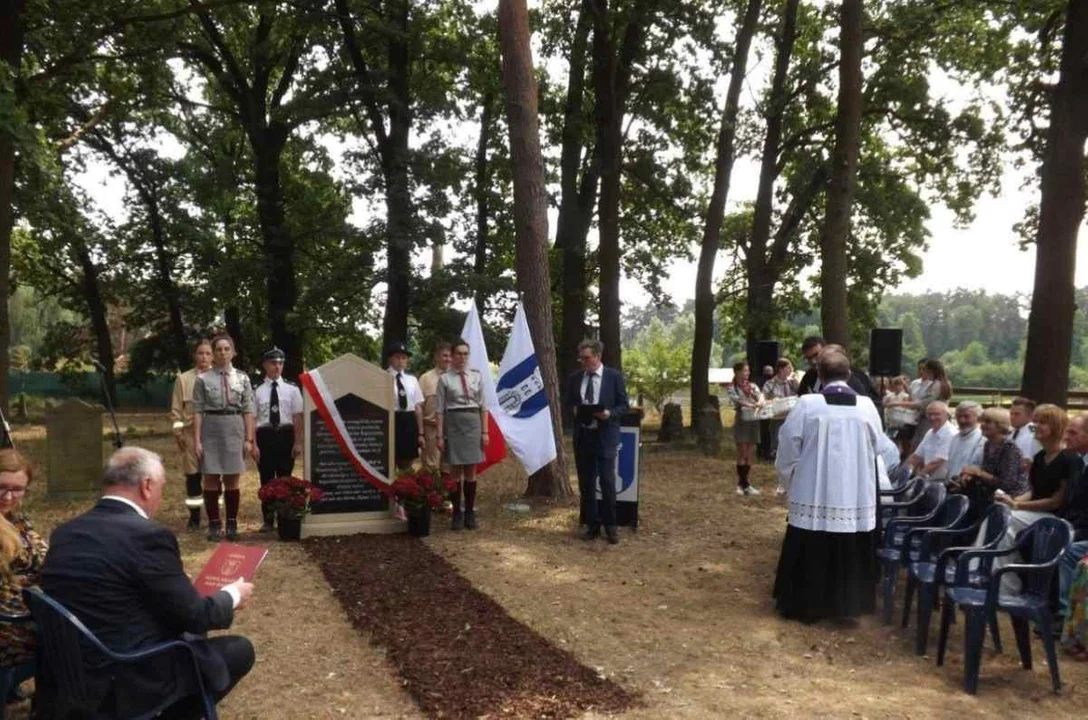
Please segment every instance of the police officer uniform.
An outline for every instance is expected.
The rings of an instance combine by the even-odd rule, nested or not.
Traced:
[[[394,377],[394,386],[395,430],[394,437],[395,447],[394,456],[397,467],[405,467],[411,465],[414,460],[419,457],[419,446],[422,435],[421,425],[417,415],[421,418],[422,409],[425,399],[417,379],[406,371],[397,371],[390,366],[388,370]],[[403,341],[389,344],[386,354],[387,359],[396,354],[411,355]]]
[[[255,392],[256,407],[256,441],[259,452],[258,468],[261,487],[276,478],[292,476],[295,461],[294,450],[297,432],[301,433],[303,429],[294,427],[296,418],[300,418],[303,412],[303,401],[299,388],[281,377],[274,380],[267,377]],[[274,525],[275,515],[272,504],[265,501],[262,505],[263,521],[262,531],[270,531]],[[282,361],[286,359],[283,351],[275,347],[263,354],[262,361]]]

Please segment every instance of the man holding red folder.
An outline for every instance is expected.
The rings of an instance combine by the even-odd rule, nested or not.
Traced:
[[[251,641],[241,636],[204,637],[209,630],[230,628],[235,610],[243,606],[253,593],[254,585],[240,578],[207,597],[201,597],[184,571],[176,538],[170,530],[151,519],[160,507],[166,478],[160,457],[149,451],[132,447],[118,450],[110,459],[104,476],[104,495],[90,511],[58,527],[53,533],[42,573],[42,589],[72,612],[110,649],[124,654],[182,638],[193,646],[205,687],[221,700],[252,667],[255,657]],[[84,667],[90,690],[103,717],[130,717],[153,710],[167,698],[176,698],[160,718],[197,718],[204,714],[194,676],[184,665],[191,662],[180,656],[165,655],[135,666]],[[52,717],[48,707],[54,693],[48,688],[38,688],[41,717]]]

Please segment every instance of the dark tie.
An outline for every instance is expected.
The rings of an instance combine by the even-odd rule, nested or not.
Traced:
[[[588,405],[594,404],[594,399],[596,394],[594,385],[595,385],[596,373],[589,373],[587,376],[587,384],[584,399],[584,403]]]
[[[406,391],[402,379],[402,374],[398,372],[396,376],[396,386],[398,394],[398,406],[400,410],[407,410],[408,406]]]
[[[281,423],[281,419],[279,403],[278,388],[278,381],[273,380],[270,396],[270,413],[269,417],[270,425],[274,428],[278,428]]]
[[[1019,432],[1023,428],[1016,428],[1013,434],[1013,440],[1015,441],[1018,437]]]
[[[467,400],[471,399],[470,397],[469,390],[467,384],[465,373],[461,372],[459,374],[461,385],[463,391],[464,399]]]

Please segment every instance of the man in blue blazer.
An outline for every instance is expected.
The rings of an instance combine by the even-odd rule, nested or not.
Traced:
[[[594,540],[600,536],[601,525],[605,525],[607,540],[611,545],[619,542],[616,527],[616,458],[620,441],[620,420],[629,408],[624,379],[621,373],[602,364],[603,344],[596,340],[585,340],[578,345],[579,357],[583,370],[572,374],[567,382],[565,403],[575,415],[573,440],[581,499],[581,520],[588,528],[585,539]],[[600,479],[601,501],[596,502],[597,479]],[[578,412],[581,406],[595,406],[596,410]]]

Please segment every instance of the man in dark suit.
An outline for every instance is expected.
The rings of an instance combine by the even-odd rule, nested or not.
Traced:
[[[809,367],[804,374],[799,385],[798,394],[803,395],[820,391],[820,387],[816,364],[821,352],[826,348],[832,348],[846,354],[844,349],[837,345],[828,345],[822,336],[808,336],[802,343],[801,352]],[[872,383],[868,375],[863,371],[851,366],[849,379],[846,384],[857,393],[868,397],[872,400],[879,411],[883,406],[883,399]]]
[[[253,585],[240,579],[207,598],[200,596],[185,573],[175,536],[165,527],[151,519],[161,505],[165,476],[160,457],[149,451],[133,447],[118,450],[109,461],[103,481],[104,493],[94,508],[55,529],[42,572],[42,589],[73,613],[110,649],[121,653],[141,650],[166,641],[186,639],[195,650],[205,686],[220,700],[254,665],[254,649],[248,639],[238,636],[201,637],[210,630],[230,628],[236,610],[252,596]],[[126,717],[150,711],[168,698],[177,698],[161,718],[201,718],[204,712],[187,655],[178,654],[136,665],[84,668],[101,716]],[[50,718],[48,689],[38,688],[42,717]]]
[[[583,370],[572,374],[568,381],[565,401],[575,415],[573,440],[581,499],[581,520],[588,528],[584,539],[593,540],[600,536],[601,525],[605,525],[607,541],[612,545],[619,542],[616,526],[616,460],[620,439],[620,420],[629,408],[624,379],[621,373],[602,364],[603,344],[595,340],[586,340],[578,345],[579,357]],[[579,413],[579,406],[598,406],[598,410]],[[597,503],[596,492],[598,478],[600,482],[601,500]]]

